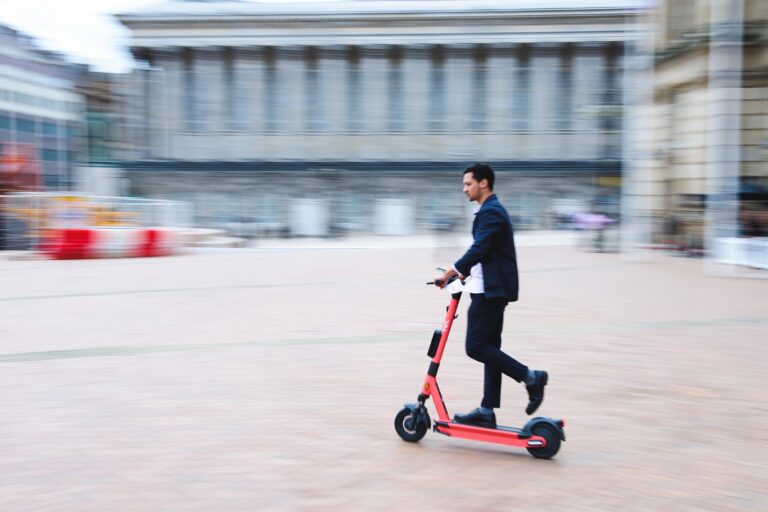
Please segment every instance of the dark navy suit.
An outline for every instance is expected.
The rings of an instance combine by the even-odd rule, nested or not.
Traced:
[[[508,303],[518,299],[519,283],[513,229],[508,213],[493,193],[484,202],[476,214],[472,230],[474,243],[454,265],[455,269],[464,276],[469,276],[472,266],[481,262],[484,284],[484,294],[471,294],[472,301],[468,311],[468,321],[466,343],[466,351],[469,356],[485,364],[484,395],[481,406],[495,408],[500,407],[501,375],[505,374],[519,382],[525,380],[529,368],[500,350],[504,311]]]

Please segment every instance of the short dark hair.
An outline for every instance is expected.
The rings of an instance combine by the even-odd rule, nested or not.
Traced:
[[[495,179],[495,174],[492,168],[488,164],[480,163],[476,163],[471,165],[465,169],[463,174],[472,173],[475,180],[479,182],[484,179],[487,180],[489,189],[493,190]]]

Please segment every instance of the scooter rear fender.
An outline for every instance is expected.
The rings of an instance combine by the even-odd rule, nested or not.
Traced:
[[[546,423],[550,425],[556,429],[560,436],[562,441],[566,441],[564,430],[564,424],[563,420],[558,420],[547,417],[535,417],[528,421],[523,428],[523,431],[527,433],[531,433],[534,426],[540,423]]]

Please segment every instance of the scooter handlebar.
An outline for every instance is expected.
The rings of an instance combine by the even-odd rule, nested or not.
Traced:
[[[440,286],[443,285],[443,281],[438,279],[434,279],[436,280],[425,283],[428,285]],[[446,286],[452,283],[458,279],[458,276],[451,276],[445,284]],[[464,284],[463,280],[461,284]]]

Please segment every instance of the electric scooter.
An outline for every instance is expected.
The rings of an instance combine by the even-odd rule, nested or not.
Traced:
[[[561,441],[565,441],[564,426],[565,422],[561,419],[556,420],[546,417],[536,417],[528,421],[522,429],[511,427],[499,426],[492,428],[454,422],[450,417],[437,382],[437,374],[446,345],[463,289],[464,283],[454,276],[446,284],[445,288],[452,296],[441,328],[434,331],[428,351],[431,362],[416,403],[405,404],[395,417],[394,424],[396,432],[406,442],[417,442],[422,439],[431,426],[435,432],[443,434],[447,436],[526,448],[535,458],[544,459],[552,458],[559,450]],[[425,404],[426,400],[432,396],[438,417],[433,426]],[[444,283],[438,281],[433,281],[426,284],[439,286]]]

